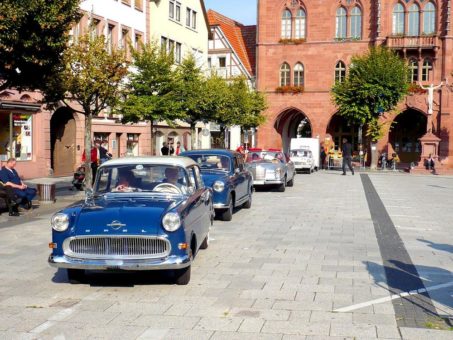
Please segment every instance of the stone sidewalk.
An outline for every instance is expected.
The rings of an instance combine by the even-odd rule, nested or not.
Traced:
[[[138,274],[89,274],[89,284],[69,285],[64,271],[58,271],[47,266],[48,244],[50,240],[49,214],[36,217],[18,226],[0,228],[0,337],[27,339],[245,339],[453,339],[453,332],[430,329],[438,326],[435,321],[424,328],[400,327],[395,316],[394,301],[389,300],[393,288],[388,285],[383,261],[361,176],[342,176],[337,172],[320,172],[310,175],[297,175],[295,186],[284,193],[261,191],[255,193],[252,210],[237,210],[232,222],[214,221],[209,249],[200,252],[194,262],[191,283],[187,286],[174,286],[168,276],[154,273]],[[447,178],[384,174],[368,174],[398,232],[411,259],[427,287],[452,282],[453,239],[451,232],[453,197],[453,179]],[[452,299],[450,287],[429,292],[438,314],[445,317],[451,316]],[[353,308],[345,312],[334,311],[344,308]],[[379,299],[385,302],[372,302]]]

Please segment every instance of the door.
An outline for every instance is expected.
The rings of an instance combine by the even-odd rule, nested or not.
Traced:
[[[121,138],[122,134],[120,133],[116,133],[116,153],[115,151],[116,158],[121,158]]]
[[[236,201],[240,201],[245,197],[247,196],[248,192],[248,185],[247,181],[245,168],[244,163],[242,159],[242,156],[238,155],[236,155],[233,160],[234,166],[234,181],[236,189],[236,194],[237,196]]]
[[[71,110],[63,108],[56,111],[53,115],[51,121],[51,161],[55,176],[63,176],[72,175],[75,165],[76,137],[76,123]]]

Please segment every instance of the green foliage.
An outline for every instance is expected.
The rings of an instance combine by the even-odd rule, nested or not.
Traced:
[[[332,90],[333,99],[335,103],[339,108],[338,113],[349,121],[356,124],[361,125],[372,124],[374,132],[370,133],[377,138],[380,135],[377,132],[379,125],[377,119],[383,112],[391,111],[407,93],[407,74],[408,72],[406,63],[392,51],[381,47],[371,49],[366,55],[353,57],[349,73],[344,82],[335,84]]]
[[[122,96],[123,91],[122,84],[128,72],[128,65],[123,51],[115,50],[109,53],[105,48],[106,44],[104,36],[100,36],[93,39],[86,35],[79,38],[79,41],[68,48],[63,58],[65,67],[61,72],[57,83],[52,83],[52,93],[56,94],[57,99],[64,92],[64,102],[69,106],[72,102],[76,102],[82,107],[82,111],[76,110],[86,115],[97,115],[107,107],[114,108]]]
[[[177,94],[176,89],[177,85],[175,71],[173,70],[174,60],[172,56],[153,43],[153,44],[142,45],[139,49],[132,49],[133,63],[133,70],[129,76],[129,82],[127,86],[127,96],[119,111],[124,115],[123,122],[137,122],[141,120],[160,121],[165,121],[172,126],[174,119],[181,119],[185,117],[185,113],[181,109],[180,103],[176,97]]]
[[[79,8],[79,1],[69,0],[8,0],[0,2],[0,72],[2,79],[0,89],[9,88],[17,88],[21,90],[28,90],[43,89],[43,85],[62,67],[62,60],[61,56],[67,46],[69,37],[68,33],[72,25],[80,19]]]

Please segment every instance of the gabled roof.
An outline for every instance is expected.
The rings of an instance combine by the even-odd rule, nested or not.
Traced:
[[[209,24],[213,27],[217,26],[221,28],[222,31],[228,40],[234,51],[240,59],[246,69],[252,76],[255,75],[256,51],[256,25],[244,25],[225,16],[213,10],[208,10],[208,16]]]

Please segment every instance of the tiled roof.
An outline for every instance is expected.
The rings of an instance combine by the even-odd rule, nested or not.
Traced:
[[[251,75],[255,75],[256,53],[256,25],[252,25],[246,26],[223,15],[213,10],[208,10],[208,16],[209,24],[212,26],[219,26],[237,55],[241,60],[244,66]]]

